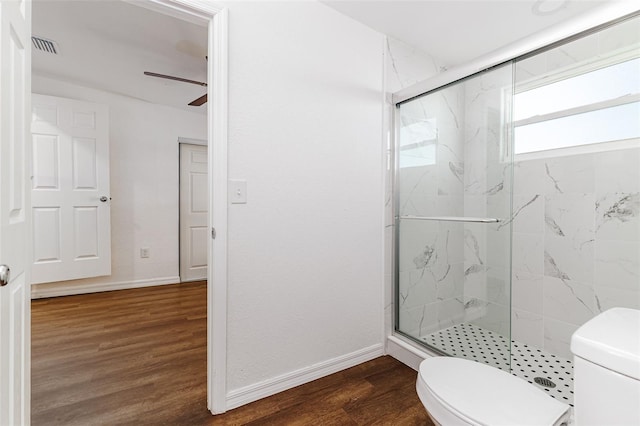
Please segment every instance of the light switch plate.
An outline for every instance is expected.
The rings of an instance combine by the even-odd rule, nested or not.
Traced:
[[[247,203],[247,182],[244,180],[229,180],[228,193],[229,200],[231,204],[243,204]]]

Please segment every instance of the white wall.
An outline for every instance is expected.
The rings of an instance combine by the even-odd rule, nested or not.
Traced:
[[[313,2],[229,2],[229,179],[247,179],[248,203],[229,207],[228,386],[231,395],[247,394],[245,401],[257,397],[257,383],[264,381],[267,387],[292,374],[305,374],[320,363],[331,366],[338,358],[359,353],[375,356],[382,353],[383,169],[382,149],[383,83],[383,36],[321,4]]]
[[[175,282],[179,281],[178,196],[178,137],[207,139],[206,115],[154,104],[41,76],[33,75],[32,92],[109,105],[110,118],[110,135],[112,270],[112,276],[37,285],[33,289],[34,297],[85,292]],[[147,259],[140,258],[140,247],[149,247],[151,256]]]

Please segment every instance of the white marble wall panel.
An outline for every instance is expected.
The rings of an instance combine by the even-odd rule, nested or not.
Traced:
[[[526,343],[539,345],[541,333],[544,337],[544,349],[564,357],[571,355],[568,348],[570,334],[579,326],[604,310],[617,306],[640,309],[640,149],[634,148],[614,151],[517,162],[514,169],[514,213],[512,301],[521,318],[536,318],[541,315],[542,322],[533,320],[526,324],[514,325],[514,337]],[[527,201],[536,198],[533,202],[524,208]]]
[[[546,276],[544,278],[543,292],[544,316],[553,319],[577,325],[582,324],[592,318],[599,312],[595,300],[595,294],[592,285],[554,277]]]
[[[509,307],[511,300],[511,285],[509,277],[509,268],[499,268],[489,267],[487,271],[487,301],[507,307]],[[509,316],[505,314],[504,321],[508,322]]]
[[[430,196],[424,197],[424,208],[418,211],[420,215],[433,216],[461,216],[463,212],[462,198],[457,195],[439,195],[437,196]],[[419,196],[414,198],[420,198]]]
[[[465,269],[471,268],[470,272],[477,271],[483,269],[487,264],[486,239],[486,234],[483,224],[467,224],[464,228],[463,238],[464,262],[468,265]],[[477,265],[479,268],[473,268],[473,265]]]
[[[616,307],[621,307],[633,309],[639,309],[640,303],[640,293],[637,288],[619,288],[607,286],[600,286],[596,284],[594,289],[597,306],[600,312]]]
[[[400,288],[399,326],[404,332],[417,336],[435,331],[438,327],[440,297],[451,296],[460,292],[449,278],[463,273],[463,265],[455,266],[449,259],[456,244],[440,245],[446,235],[435,222],[411,222],[405,221],[401,230],[402,247],[400,268],[402,276],[399,282]],[[438,175],[439,170],[436,164],[404,168],[399,171],[398,194],[400,202],[398,215],[427,215],[439,208],[443,215],[458,215],[454,201],[438,194],[438,190],[442,183]],[[441,70],[436,60],[427,54],[392,38],[387,38],[385,64],[386,71],[385,90],[388,95],[437,74]],[[385,331],[390,335],[393,329],[394,293],[393,289],[394,273],[394,262],[392,249],[395,237],[394,215],[393,168],[390,161],[386,178],[386,203],[385,207],[386,243],[385,275],[387,288],[385,302]],[[402,118],[404,125],[430,118],[442,111],[447,112],[436,103],[416,102],[406,107]],[[393,130],[390,126],[395,109],[387,97],[385,135],[389,140]],[[435,250],[433,259],[428,259],[429,246]],[[390,159],[392,146],[388,145],[386,149]],[[448,273],[445,264],[449,265]]]
[[[412,336],[419,336],[427,334],[435,330],[438,323],[438,319],[437,304],[431,304],[429,305],[423,305],[418,307],[399,310],[399,328],[404,332]]]
[[[514,272],[525,272],[532,275],[542,276],[544,269],[544,235],[538,234],[514,233],[512,245],[512,267]]]
[[[465,263],[464,280],[464,295],[468,298],[487,301],[488,299],[487,274],[486,267],[482,265]]]
[[[542,348],[544,344],[543,316],[540,314],[533,313],[526,310],[520,310],[513,307],[511,315],[512,339]]]
[[[402,331],[419,336],[427,330],[435,330],[458,323],[464,318],[464,306],[462,300],[464,281],[464,229],[461,224],[412,220],[403,220],[400,228],[399,267],[402,273],[400,281],[400,313],[406,308],[412,312],[405,320],[411,327],[412,332],[401,325]],[[464,171],[460,109],[463,102],[461,88],[451,88],[401,107],[401,126],[410,126],[418,122],[434,122],[437,128],[436,153],[436,163],[412,167],[402,167],[399,171],[399,215],[432,216],[463,216]],[[429,308],[428,314],[419,310],[420,306]],[[418,312],[421,320],[415,325]]]
[[[545,200],[538,194],[532,195],[513,195],[513,207],[514,211],[513,220],[513,231],[521,233],[542,233],[544,220]]]
[[[437,196],[437,170],[435,166],[410,167],[399,170],[399,177],[398,188],[400,197],[403,201],[412,199],[418,196]]]
[[[385,57],[386,79],[385,84],[387,93],[393,93],[437,74],[441,71],[441,64],[434,58],[426,53],[398,40],[387,36]]]
[[[465,306],[462,297],[449,299],[441,301],[437,304],[438,314],[438,319],[437,328],[431,330],[431,332],[456,325],[464,321]]]
[[[400,273],[399,300],[401,309],[409,308],[413,308],[437,302],[437,283],[433,276],[424,270],[415,270],[413,271]]]
[[[435,262],[435,246],[438,241],[438,227],[436,223],[430,222],[407,220],[400,222],[399,232],[402,243],[399,248],[399,271],[404,272],[411,271],[415,269],[425,269],[425,266],[434,264],[428,261]],[[422,267],[416,266],[415,259],[419,257],[424,258],[425,265]],[[425,253],[432,249],[433,260],[427,258]]]
[[[465,310],[467,314],[465,318],[465,321],[494,332],[504,336],[511,336],[510,321],[511,310],[509,306],[505,305],[470,299],[465,304]],[[481,316],[474,318],[479,305],[484,308]]]
[[[596,182],[595,190],[597,195],[604,195],[612,193],[636,193],[640,192],[640,149],[632,149],[630,150],[620,150],[601,153],[596,156],[595,170]]]
[[[545,160],[529,160],[527,161],[514,162],[514,181],[513,192],[514,196],[521,196],[530,197],[527,199],[531,199],[536,195],[545,194],[546,180],[547,176],[546,173]]]
[[[486,217],[489,215],[487,203],[487,195],[471,195],[465,192],[464,199],[464,215],[471,217]]]
[[[492,217],[500,219],[500,223],[495,225],[491,224],[486,228],[489,229],[498,231],[503,229],[507,229],[512,219],[510,217],[512,199],[511,201],[510,187],[511,183],[507,183],[505,189],[495,194],[486,194],[486,209],[487,217]]]
[[[570,342],[572,334],[580,327],[577,325],[555,320],[544,316],[543,322],[544,344],[544,349],[551,353],[568,359],[572,359],[572,354],[570,350]]]
[[[545,194],[559,194],[576,192],[579,193],[593,193],[595,190],[595,154],[580,155],[551,158],[545,161],[544,168]]]
[[[464,276],[463,264],[453,264],[449,270],[445,278],[436,283],[436,296],[439,301],[442,301],[450,299],[458,299],[462,297],[463,293]]]
[[[595,284],[598,286],[629,290],[635,290],[640,297],[640,241],[598,240],[596,244],[595,267]]]
[[[462,206],[462,196],[464,189],[463,177],[464,173],[464,163],[456,156],[449,151],[448,147],[438,142],[437,152],[438,156],[438,162],[437,166],[438,170],[438,195],[456,195],[460,196],[460,203]]]
[[[526,311],[526,312],[537,315],[541,317],[543,312],[543,276],[539,274],[533,274],[522,271],[513,271],[512,286],[512,306],[514,310]]]
[[[598,239],[617,240],[640,241],[640,192],[612,192],[599,195],[595,203],[596,209],[596,231]]]
[[[558,157],[516,161],[514,171],[514,204],[516,213],[523,201],[537,196],[543,208],[521,212],[514,222],[513,302],[514,312],[512,319],[515,338],[529,344],[540,345],[541,335],[543,348],[562,357],[571,358],[569,346],[571,335],[579,326],[604,310],[617,306],[640,309],[640,148],[630,148],[570,156],[566,150]],[[571,69],[595,58],[609,56],[614,53],[638,48],[637,19],[621,23],[600,32],[518,62],[516,66],[517,81],[522,82]],[[542,274],[533,266],[539,264],[541,257],[544,265]]]
[[[545,275],[592,284],[593,280],[594,238],[594,212],[595,202],[593,194],[571,193],[549,195],[545,199],[544,219],[545,223]]]
[[[465,123],[464,154],[465,176],[464,215],[472,217],[496,217],[502,220],[498,225],[465,223],[465,320],[502,335],[509,336],[510,311],[510,220],[511,165],[503,157],[503,137],[501,125],[501,97],[505,90],[510,90],[511,68],[505,68],[465,81]]]
[[[441,222],[440,225],[442,229],[448,230],[449,234],[448,256],[449,262],[453,265],[460,265],[461,272],[464,273],[463,265],[465,260],[464,255],[464,225],[460,223],[451,223]]]

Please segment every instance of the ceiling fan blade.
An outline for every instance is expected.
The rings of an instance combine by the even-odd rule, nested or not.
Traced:
[[[190,106],[200,106],[207,102],[207,94],[204,94],[204,95],[200,97],[188,104]]]
[[[177,81],[194,84],[205,87],[207,86],[207,83],[182,78],[173,76],[156,73],[152,72],[144,71],[144,75],[161,78]]]

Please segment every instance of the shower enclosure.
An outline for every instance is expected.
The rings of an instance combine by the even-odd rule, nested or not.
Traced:
[[[406,96],[395,105],[395,332],[438,353],[471,359],[503,369],[545,389],[552,396],[572,403],[572,368],[569,342],[571,334],[583,323],[609,307],[620,306],[640,309],[640,19],[637,12],[617,21],[411,97]]]
[[[410,338],[426,343],[436,351],[470,358],[508,369],[510,364],[510,255],[512,163],[510,98],[513,88],[513,68],[508,64],[474,76],[428,93],[400,104],[397,113],[397,217],[398,329]]]

